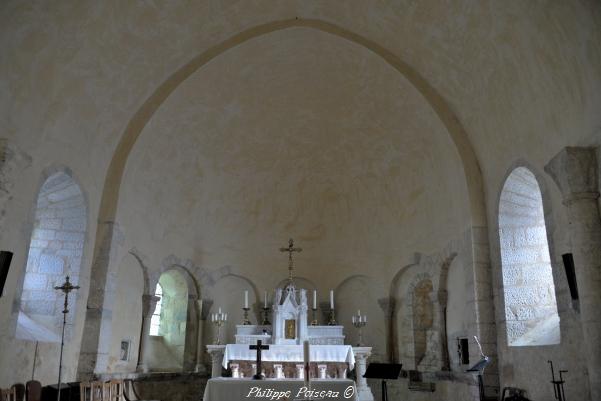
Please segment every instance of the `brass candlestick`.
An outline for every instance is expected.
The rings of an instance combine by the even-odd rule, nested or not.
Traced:
[[[246,307],[244,308],[242,308],[244,312],[243,320],[242,324],[245,325],[250,325],[251,323],[249,319],[248,318],[248,313],[250,309],[251,308]]]
[[[328,325],[331,326],[337,325],[337,323],[335,319],[335,311],[332,307],[329,312],[329,316]]]
[[[262,321],[262,325],[271,325],[271,323],[269,320],[269,316],[268,318],[270,308],[266,306],[262,308],[262,315],[263,313]]]
[[[312,319],[311,326],[316,326],[318,325],[318,321],[316,317],[317,308],[312,308]]]

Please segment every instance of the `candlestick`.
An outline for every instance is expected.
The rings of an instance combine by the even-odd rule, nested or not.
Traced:
[[[332,307],[332,309],[330,309],[329,316],[328,325],[331,326],[337,325],[337,323],[335,319],[335,311]]]
[[[271,323],[269,320],[269,312],[270,308],[269,308],[266,303],[265,306],[263,309],[263,316],[262,325],[271,325]]]
[[[245,307],[244,309],[243,307],[244,315],[242,324],[245,325],[250,325],[251,323],[249,319],[248,318],[248,313],[250,309],[251,308]]]
[[[317,326],[318,324],[318,322],[316,316],[317,309],[314,303],[314,307],[312,309],[312,319],[311,326]]]

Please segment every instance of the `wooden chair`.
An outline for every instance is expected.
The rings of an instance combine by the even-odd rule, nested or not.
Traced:
[[[99,381],[95,381],[90,383],[90,394],[91,396],[89,401],[102,401],[106,399],[104,397],[103,399],[104,393],[104,383]]]
[[[27,401],[41,401],[42,390],[42,386],[40,382],[36,380],[31,380],[26,383],[26,397]]]
[[[0,400],[3,401],[17,401],[17,397],[16,390],[14,387],[10,389],[4,389],[0,390]]]
[[[91,383],[87,382],[81,382],[80,385],[80,401],[91,401],[92,397],[92,390]]]
[[[21,383],[18,383],[12,386],[12,389],[14,389],[16,394],[16,400],[18,401],[22,401],[24,400],[25,392],[25,385]]]
[[[110,392],[110,396],[109,400],[112,401],[124,401],[124,384],[123,380],[114,379],[109,381]]]

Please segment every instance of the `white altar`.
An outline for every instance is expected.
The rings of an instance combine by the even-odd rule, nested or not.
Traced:
[[[350,370],[354,369],[355,361],[353,350],[350,345],[339,345],[335,346],[321,345],[314,345],[310,347],[310,360],[315,363],[324,362],[338,362],[347,363]],[[270,345],[269,350],[262,350],[262,360],[269,362],[292,362],[303,363],[303,350],[302,346],[292,345]],[[242,344],[227,344],[225,348],[223,359],[222,366],[227,369],[230,361],[256,361],[256,350],[250,350],[248,345]]]

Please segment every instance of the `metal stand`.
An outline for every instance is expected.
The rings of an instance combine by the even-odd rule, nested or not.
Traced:
[[[271,323],[269,320],[269,313],[268,313],[270,309],[269,307],[263,307],[262,310],[263,310],[263,314],[262,325],[271,325]]]
[[[485,388],[483,382],[483,376],[485,368],[490,364],[491,360],[488,356],[484,355],[482,349],[481,345],[477,337],[473,336],[478,346],[481,358],[482,359],[469,369],[468,368],[467,372],[478,372],[479,397],[480,401],[486,401]]]
[[[552,375],[552,379],[551,383],[553,384],[554,388],[554,395],[556,400],[561,401],[566,401],[564,389],[564,384],[565,382],[562,377],[563,373],[567,373],[567,370],[559,370],[559,380],[556,380],[554,373],[553,363],[550,359],[548,362],[550,365]]]
[[[244,312],[243,320],[242,324],[245,325],[250,325],[251,323],[249,319],[248,318],[248,313],[250,309],[251,308],[242,308]]]
[[[61,340],[61,344],[59,362],[58,384],[57,401],[60,401],[60,396],[62,384],[61,382],[62,370],[62,361],[63,357],[64,341],[66,321],[66,317],[69,311],[68,308],[68,296],[70,291],[76,290],[80,288],[79,286],[73,286],[69,280],[69,276],[66,276],[66,281],[60,286],[55,286],[54,289],[57,290],[61,290],[64,294],[64,308],[62,312],[63,314],[63,320]]]
[[[317,326],[318,324],[318,322],[316,316],[317,308],[312,308],[312,317],[311,326]]]
[[[337,323],[335,319],[335,311],[334,309],[330,309],[329,316],[328,325],[331,326],[337,325]]]
[[[387,390],[387,385],[385,380],[382,380],[381,386],[382,392],[382,401],[388,401]]]

